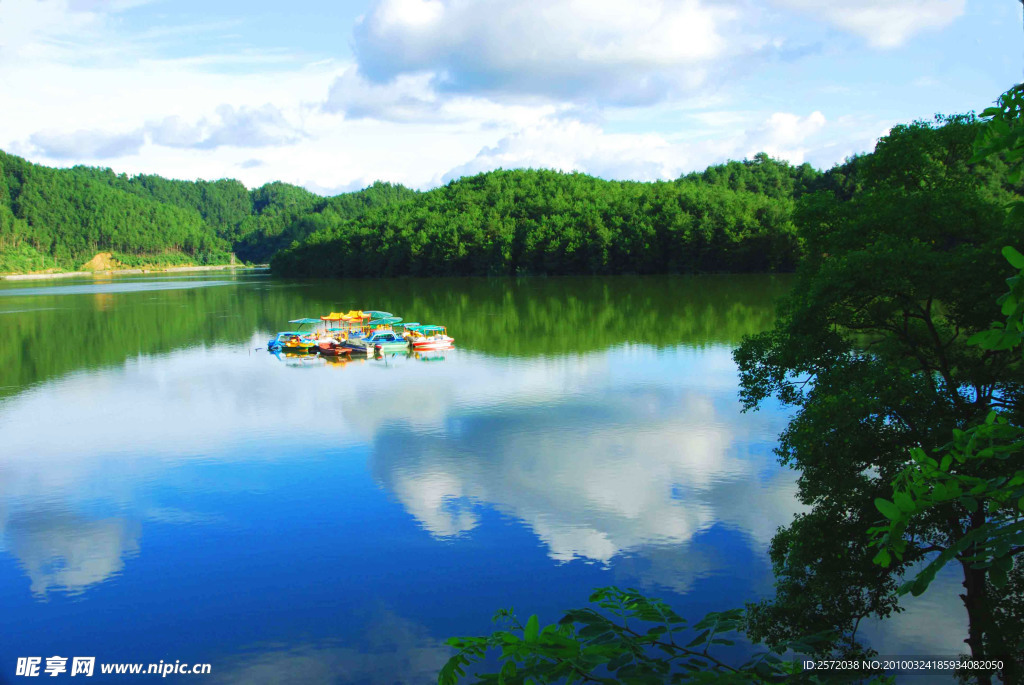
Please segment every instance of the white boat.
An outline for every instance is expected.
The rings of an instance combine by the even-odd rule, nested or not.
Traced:
[[[415,350],[428,350],[447,349],[453,346],[454,338],[448,336],[444,326],[430,325],[417,327],[410,341],[411,347]]]

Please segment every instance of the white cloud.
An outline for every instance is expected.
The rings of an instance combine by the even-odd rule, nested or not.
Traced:
[[[87,6],[75,10],[75,6],[65,0],[5,0],[0,6],[0,64],[8,69],[16,63],[36,59],[65,57],[84,44],[103,27],[103,16]]]
[[[433,76],[427,72],[400,75],[387,84],[374,83],[364,79],[353,65],[332,82],[324,108],[327,112],[342,113],[351,118],[372,118],[391,121],[413,121],[425,118],[435,118],[442,104],[441,99],[432,86]]]
[[[839,28],[863,37],[872,46],[878,48],[893,48],[902,45],[917,33],[943,28],[963,14],[965,7],[965,0],[862,0],[773,0],[779,5],[808,13]]]
[[[556,0],[549,2],[507,2],[499,0],[377,0],[355,29],[355,48],[361,71],[377,83],[387,83],[403,74],[431,72],[442,91],[534,95],[562,99],[640,104],[657,101],[669,95],[688,92],[705,83],[711,64],[758,47],[759,40],[730,41],[725,32],[739,15],[729,4],[705,4],[696,0],[637,0],[625,12],[621,3],[608,1]]]
[[[788,23],[772,24],[767,0],[642,0],[627,11],[611,1],[371,0],[353,35],[354,60],[335,55],[304,55],[302,47],[261,46],[245,41],[241,19],[171,22],[152,14],[149,27],[139,0],[1,0],[0,5],[0,148],[52,165],[103,163],[126,173],[153,173],[184,179],[236,177],[251,187],[276,179],[317,188],[357,188],[380,178],[424,189],[458,175],[503,167],[530,166],[577,169],[611,178],[658,179],[763,150],[786,159],[826,165],[870,148],[883,124],[854,128],[843,126],[834,94],[760,107],[757,97],[737,104],[744,82],[767,76],[782,54],[793,51],[795,11],[889,44],[956,18],[964,3],[946,0],[886,4],[859,0],[841,4],[778,0]],[[260,148],[259,164],[252,164],[252,148]]]
[[[802,164],[808,151],[807,143],[817,135],[826,125],[826,120],[822,112],[816,111],[805,117],[790,113],[777,112],[772,114],[763,124],[747,133],[745,156],[749,157],[759,152],[765,152],[773,157],[786,160],[795,164]]]
[[[243,106],[236,108],[226,104],[216,107],[216,117],[203,117],[195,123],[190,123],[180,116],[170,116],[158,121],[149,122],[137,129],[123,133],[92,129],[67,132],[44,130],[31,134],[27,141],[17,141],[11,148],[25,154],[40,156],[55,160],[78,162],[89,160],[106,160],[137,155],[147,142],[159,146],[200,150],[211,150],[222,147],[245,148],[260,148],[293,144],[305,137],[305,133],[294,124],[287,120],[280,110],[269,104],[258,107]],[[242,168],[260,167],[241,161]]]
[[[452,169],[442,177],[444,181],[497,168],[552,168],[564,171],[581,171],[611,178],[633,178],[647,180],[668,178],[678,175],[681,160],[673,158],[674,147],[659,135],[607,134],[598,126],[574,120],[547,120],[537,125],[515,131],[501,139],[494,145],[483,148],[473,159]]]
[[[195,124],[186,123],[181,117],[173,116],[148,125],[147,129],[154,144],[176,147],[210,149],[225,146],[248,148],[287,145],[296,142],[305,135],[299,128],[287,120],[279,109],[268,103],[260,107],[243,106],[236,108],[225,103],[216,108],[217,118],[212,120],[205,117]]]
[[[703,139],[678,141],[659,134],[634,134],[606,133],[601,126],[570,119],[547,119],[536,125],[518,130],[506,136],[493,145],[482,148],[473,159],[452,169],[443,176],[444,181],[497,168],[539,167],[582,172],[612,179],[661,180],[676,178],[682,173],[728,159],[750,158],[760,151],[795,164],[802,164],[810,151],[820,144],[827,124],[824,114],[816,111],[806,116],[782,112],[774,113],[759,122],[731,123],[728,131]],[[842,160],[842,156],[824,161],[826,166]],[[841,126],[828,133],[846,133]]]
[[[99,160],[122,157],[136,154],[144,143],[145,139],[142,129],[125,133],[115,133],[93,130],[79,130],[67,133],[51,130],[38,132],[31,135],[28,141],[33,151],[52,159],[61,160],[80,161],[84,159]],[[21,144],[20,149],[26,149]]]

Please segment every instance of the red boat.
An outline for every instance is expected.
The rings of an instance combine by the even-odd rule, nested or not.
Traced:
[[[336,356],[347,355],[351,353],[351,349],[344,346],[333,340],[326,340],[318,342],[317,349],[321,356]]]

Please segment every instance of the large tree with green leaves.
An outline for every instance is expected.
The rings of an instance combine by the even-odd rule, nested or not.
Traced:
[[[875,499],[892,495],[891,483],[909,465],[912,447],[930,451],[947,443],[953,432],[979,424],[994,407],[1018,423],[1021,417],[1024,381],[1020,356],[1005,350],[981,349],[967,340],[990,325],[991,313],[984,305],[1002,290],[1003,266],[1000,249],[1021,239],[1021,224],[1005,210],[1018,191],[1000,157],[972,158],[980,124],[968,115],[897,127],[879,142],[873,154],[857,159],[854,182],[804,196],[796,214],[808,250],[792,294],[781,304],[779,321],[771,331],[747,339],[734,354],[742,372],[742,399],[751,409],[773,395],[796,409],[777,450],[782,461],[800,471],[800,498],[810,509],[777,535],[771,548],[778,590],[775,598],[750,607],[748,625],[751,635],[773,642],[831,626],[852,632],[864,616],[884,617],[899,609],[893,592],[909,564],[953,547],[984,521],[962,503],[926,512],[906,522],[904,554],[884,567],[875,563],[870,531],[880,518]],[[989,586],[984,570],[965,564],[963,598],[971,623],[967,641],[974,657],[986,654],[985,632],[996,632]]]

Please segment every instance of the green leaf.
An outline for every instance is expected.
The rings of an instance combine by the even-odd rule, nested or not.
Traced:
[[[876,498],[874,503],[877,509],[887,518],[894,521],[901,518],[902,514],[900,508],[892,502],[883,498]]]
[[[705,630],[693,640],[685,646],[688,648],[694,647],[704,643],[707,639],[709,634],[710,634],[710,630]]]
[[[916,507],[912,498],[905,492],[900,491],[894,494],[895,503],[902,512],[910,513],[914,512]]]
[[[535,643],[539,632],[539,620],[536,614],[530,616],[524,630],[524,640],[528,643]]]
[[[517,673],[517,669],[515,661],[509,660],[504,663],[499,675],[499,685],[503,685],[509,679],[515,678]]]
[[[627,651],[620,654],[611,660],[607,665],[608,671],[615,671],[629,663],[633,658],[633,654]]]
[[[1001,313],[1005,316],[1011,316],[1016,311],[1018,302],[1016,296],[1011,293],[1006,296],[1003,300],[1001,308]]]
[[[883,567],[887,569],[891,562],[891,556],[888,550],[882,549],[876,555],[873,559],[873,563]]]
[[[587,639],[600,636],[610,632],[608,626],[604,624],[592,624],[584,627],[576,634],[583,639]]]
[[[1019,269],[1024,269],[1024,254],[1022,254],[1012,246],[1007,246],[1002,249],[1002,254],[1013,267]]]
[[[1002,339],[1003,329],[987,329],[974,334],[967,339],[967,344],[984,347],[996,344]]]
[[[991,582],[998,588],[1004,588],[1008,581],[1007,573],[1003,568],[994,566],[989,571],[988,575]]]

